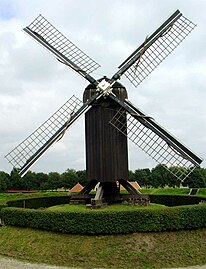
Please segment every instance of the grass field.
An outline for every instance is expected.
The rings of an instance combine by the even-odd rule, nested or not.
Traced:
[[[190,189],[188,188],[145,188],[141,189],[141,192],[145,194],[152,194],[161,195],[165,194],[169,195],[173,194],[182,195],[188,195],[190,191]]]
[[[66,212],[64,211],[82,212],[86,212],[92,209],[85,208],[85,205],[77,205],[66,204],[62,205],[53,206],[47,209],[47,210],[52,211],[61,211]],[[136,210],[143,209],[146,207],[142,206],[132,206],[121,204],[113,204],[115,205],[111,205],[98,209],[98,211],[121,211]],[[152,204],[152,203],[146,208],[153,209],[165,207],[167,207],[164,205],[156,204]]]
[[[4,255],[34,262],[85,268],[100,268],[149,269],[156,268],[177,267],[191,265],[201,265],[206,264],[206,229],[190,231],[167,232],[157,233],[137,233],[125,235],[95,236],[90,236],[61,234],[50,232],[25,228],[9,227],[4,227],[0,229],[0,255]]]
[[[197,194],[197,195],[202,196],[206,196],[206,188],[200,188]]]
[[[0,193],[0,203],[3,203],[7,201],[12,200],[28,198],[37,197],[54,196],[61,195],[65,195],[65,192],[45,192],[41,191],[43,192],[26,193]]]

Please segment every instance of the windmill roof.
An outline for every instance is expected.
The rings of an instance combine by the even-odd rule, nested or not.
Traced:
[[[70,192],[80,192],[83,188],[83,186],[79,183],[77,183],[77,184],[73,186],[70,190]]]

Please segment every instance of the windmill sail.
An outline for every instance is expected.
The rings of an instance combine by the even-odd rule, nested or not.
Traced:
[[[46,121],[21,143],[5,156],[5,157],[18,171],[22,177],[43,155],[54,143],[59,141],[64,135],[67,129],[84,113],[90,108],[91,104],[100,98],[104,94],[99,92],[98,92],[83,104],[81,103],[83,102],[73,95],[65,104],[61,107]]]
[[[37,160],[45,151],[48,146],[50,147],[65,131],[65,128],[68,127],[69,120],[71,120],[71,116],[75,114],[79,110],[82,105],[82,103],[79,99],[73,96],[62,106],[46,121],[29,136],[9,153],[5,156],[10,163],[16,168],[20,169],[20,175],[25,171],[21,170],[27,165],[30,169],[31,165],[28,164],[33,164],[34,160],[36,161],[36,157],[38,156]]]
[[[101,66],[92,59],[76,46],[60,32],[47,20],[40,14],[29,26],[23,29],[23,30],[42,45],[52,53],[59,60],[63,63],[69,66],[85,78],[92,83],[96,83],[95,79],[92,78],[89,74]]]
[[[128,101],[121,102],[111,95],[110,97],[118,102],[122,107],[111,120],[110,123],[117,129],[131,140],[135,144],[140,148],[159,164],[164,164],[168,170],[182,181],[192,172],[195,167],[199,166],[203,159],[200,158],[168,132],[155,121],[150,117],[145,114]],[[122,121],[121,122],[122,115],[124,115],[127,110],[127,123]],[[179,168],[185,168],[183,169],[176,169]]]
[[[120,78],[123,74],[129,79],[132,84],[136,87],[162,62],[186,37],[195,27],[196,25],[192,22],[186,18],[178,10],[172,14],[170,18],[163,23],[150,37],[146,38],[144,42],[119,66],[119,70],[113,77],[115,80]]]

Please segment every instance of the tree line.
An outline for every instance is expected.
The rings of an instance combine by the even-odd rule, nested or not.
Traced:
[[[62,173],[54,172],[46,173],[40,172],[38,173],[29,171],[23,178],[20,177],[16,169],[13,169],[10,174],[0,170],[0,192],[7,190],[55,190],[59,188],[69,189],[73,187],[78,182],[84,186],[86,185],[87,181],[86,174],[86,170],[81,170],[77,171],[73,169],[68,169]],[[151,169],[147,168],[143,169],[138,169],[134,171],[129,170],[129,181],[137,181],[141,187],[146,187],[148,188],[153,187],[155,188],[168,186],[169,187],[180,187],[181,181],[174,176],[160,164],[155,167]],[[206,188],[206,168],[196,168],[185,180],[182,184],[183,186],[187,186],[190,188]],[[183,169],[181,168],[174,168],[177,169]]]

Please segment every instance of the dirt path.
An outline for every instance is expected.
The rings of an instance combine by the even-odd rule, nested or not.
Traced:
[[[21,261],[11,258],[0,257],[0,269],[78,269],[74,267],[55,266],[53,266],[42,264],[33,264],[26,262]],[[174,268],[170,268],[173,269],[206,269],[206,265],[202,266],[194,266],[188,267]],[[84,269],[96,269],[94,268],[89,267],[87,268],[81,268]],[[99,267],[98,269],[100,269]]]
[[[36,264],[20,261],[12,258],[8,258],[0,257],[0,269],[76,269],[78,268],[70,267],[72,268],[67,267],[57,266],[53,266],[42,264]]]

